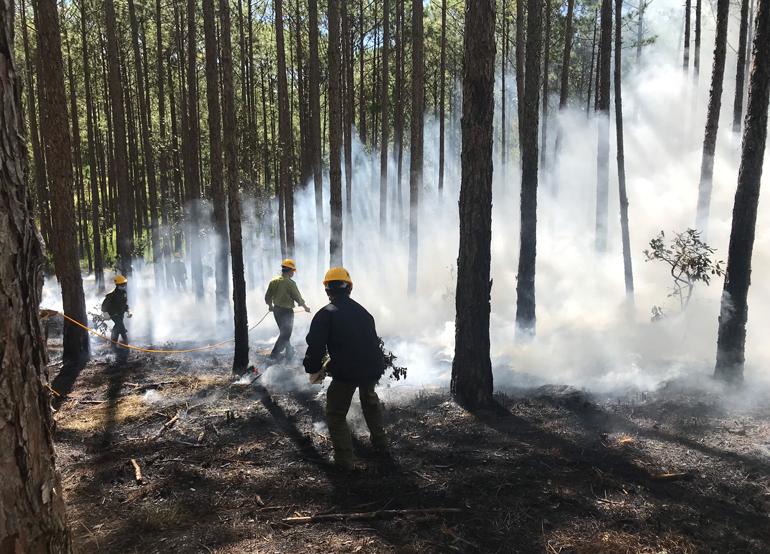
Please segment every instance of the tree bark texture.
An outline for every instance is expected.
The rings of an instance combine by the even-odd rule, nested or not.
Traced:
[[[609,118],[611,59],[612,33],[612,0],[602,0],[601,9],[598,74],[597,105],[598,116],[597,120],[598,134],[596,208],[596,239],[595,243],[596,251],[601,253],[606,251],[607,241],[608,200],[609,184]]]
[[[322,271],[322,262],[325,258],[324,253],[324,238],[325,234],[323,212],[323,182],[322,178],[320,100],[320,70],[318,28],[318,15],[317,0],[308,0],[309,26],[309,39],[310,73],[309,77],[310,111],[310,128],[309,132],[310,144],[310,157],[314,183],[316,225],[317,241],[317,255],[319,271]]]
[[[697,81],[699,75],[700,65],[701,34],[701,22],[702,0],[696,0],[694,30],[694,49],[693,64],[694,76]]]
[[[383,42],[381,50],[381,71],[382,69],[380,104],[381,116],[380,178],[380,194],[379,215],[380,231],[384,232],[387,219],[388,175],[388,166],[389,116],[389,65],[390,33],[390,0],[383,0]]]
[[[157,189],[157,181],[155,169],[155,158],[152,144],[150,126],[150,106],[145,97],[145,89],[150,87],[145,82],[145,76],[142,69],[142,60],[139,43],[139,28],[133,0],[128,0],[129,17],[130,21],[136,85],[138,94],[137,103],[139,115],[143,156],[143,168],[146,175],[149,192],[149,204],[151,235],[151,243],[153,256],[155,285],[159,289],[162,285],[163,267],[161,263],[161,253],[158,214],[157,209],[158,200]]]
[[[25,53],[26,75],[27,110],[29,119],[29,134],[31,139],[33,156],[37,214],[40,221],[40,227],[44,240],[48,243],[51,239],[51,223],[44,153],[41,143],[38,122],[38,112],[36,108],[38,104],[35,97],[34,76],[39,65],[39,56],[35,55],[34,63],[29,41],[27,18],[25,2],[21,0],[20,4],[22,35]]]
[[[197,47],[196,0],[187,0],[187,21],[188,25],[187,42],[187,104],[186,108],[187,120],[187,147],[185,151],[185,185],[189,206],[188,239],[190,240],[189,249],[191,261],[191,274],[195,296],[199,301],[204,295],[204,280],[202,267],[199,231],[200,222],[199,205],[201,195],[200,176],[200,134],[198,110]]]
[[[748,22],[749,0],[741,0],[740,23],[736,73],[733,113],[732,129],[735,134],[739,134],[741,130],[743,111],[745,76],[746,69]]]
[[[522,128],[524,133],[522,147],[522,165],[520,214],[520,251],[518,267],[516,324],[517,330],[525,336],[534,335],[536,323],[535,277],[536,267],[538,162],[538,131],[540,80],[541,34],[542,28],[542,0],[528,0],[527,9],[528,14],[527,27],[525,82]]]
[[[292,135],[286,67],[283,26],[283,0],[274,0],[274,12],[277,55],[278,99],[280,176],[280,194],[283,198],[285,221],[287,257],[293,257],[294,253],[293,191],[292,180]]]
[[[228,306],[229,287],[228,280],[228,229],[227,212],[225,204],[221,111],[219,97],[220,90],[219,81],[218,44],[217,44],[214,0],[203,0],[202,5],[204,28],[206,80],[206,90],[208,111],[210,175],[213,210],[213,222],[215,238],[215,261],[216,305],[218,314],[223,315]],[[230,132],[238,133],[234,127]]]
[[[242,239],[241,208],[240,200],[237,128],[235,104],[231,36],[231,22],[229,0],[220,0],[221,33],[222,103],[224,122],[224,137],[225,159],[227,171],[227,184],[229,239],[231,258],[233,289],[234,323],[234,334],[235,340],[232,372],[242,372],[248,367],[249,349],[248,322]]]
[[[104,272],[101,239],[101,227],[99,213],[99,195],[98,172],[96,149],[94,106],[91,84],[90,58],[88,49],[87,22],[85,2],[81,2],[80,25],[82,48],[82,58],[86,104],[88,150],[89,178],[91,197],[91,218],[93,237],[94,259],[94,269],[95,283],[99,292],[104,291]]]
[[[445,164],[445,127],[446,109],[445,104],[446,90],[446,37],[447,15],[447,0],[441,0],[441,27],[440,50],[440,80],[439,85],[440,89],[439,96],[439,152],[438,185],[439,194],[441,195],[443,191]],[[505,67],[503,63],[502,69],[504,82]],[[501,124],[504,129],[506,124],[504,118]]]
[[[41,126],[52,202],[56,209],[52,210],[52,237],[50,246],[53,253],[56,274],[62,290],[63,311],[68,316],[85,325],[88,323],[78,254],[73,187],[73,169],[71,143],[68,122],[58,10],[55,0],[40,0],[36,6],[36,24],[39,55],[46,61],[42,66],[39,90],[45,90],[42,100]],[[87,331],[65,320],[63,334],[63,359],[65,363],[78,364],[89,357],[89,341]]]
[[[749,94],[737,188],[735,198],[725,280],[720,311],[715,376],[730,382],[740,382],[743,378],[745,354],[746,325],[748,318],[747,298],[750,285],[751,267],[759,197],[768,126],[768,102],[770,94],[770,50],[766,47],[770,42],[770,0],[758,0],[753,49],[753,64],[750,77]]]
[[[116,243],[118,270],[128,276],[131,272],[131,258],[134,246],[133,241],[134,232],[133,225],[132,203],[130,199],[132,192],[131,186],[129,181],[125,110],[123,102],[120,65],[117,35],[117,20],[113,0],[104,0],[107,47],[109,96],[111,110],[113,151],[114,159],[114,176],[117,183],[117,195],[119,199],[117,203],[117,214]]]
[[[465,19],[461,171],[461,186],[459,204],[460,240],[457,266],[455,354],[452,366],[451,393],[458,403],[472,409],[492,404],[493,380],[490,357],[490,339],[489,335],[491,283],[490,279],[492,202],[495,47],[495,0],[478,0],[466,4]]]
[[[423,21],[423,5],[422,0],[412,0],[412,106],[411,129],[410,158],[410,193],[408,281],[407,288],[409,294],[415,294],[417,287],[418,241],[419,200],[423,180],[424,102],[424,44]]]
[[[341,118],[342,109],[341,86],[341,72],[340,7],[338,2],[329,2],[328,11],[329,38],[328,43],[329,87],[329,125],[330,193],[330,213],[331,217],[330,228],[330,260],[331,266],[343,266],[343,240],[342,187],[341,162],[342,137]]]
[[[518,133],[520,156],[523,143],[523,120],[525,77],[525,11],[524,13],[525,0],[516,0],[516,28],[515,32],[516,48],[516,76],[517,98],[517,113]]]
[[[0,333],[0,500],[0,552],[35,554],[54,552],[68,553],[72,551],[59,475],[56,470],[52,433],[52,414],[43,379],[47,380],[43,335],[38,314],[43,282],[43,253],[30,208],[31,203],[24,180],[26,149],[21,111],[21,84],[14,54],[14,10],[12,0],[0,0],[0,144],[0,248],[0,304],[4,309]],[[56,5],[52,2],[43,10],[56,10]]]
[[[691,18],[691,0],[685,0],[685,7],[684,30],[683,66],[683,69],[686,73],[689,69],[690,50]]]
[[[615,114],[617,151],[617,161],[619,192],[622,250],[624,266],[624,280],[627,299],[632,303],[634,299],[634,284],[630,241],[629,218],[628,210],[629,204],[626,186],[626,180],[624,150],[622,95],[622,0],[615,0],[615,57],[614,74]]]
[[[710,93],[707,114],[697,204],[696,227],[704,233],[707,231],[713,183],[714,159],[721,106],[725,65],[729,10],[729,0],[717,0],[717,9],[716,34]]]

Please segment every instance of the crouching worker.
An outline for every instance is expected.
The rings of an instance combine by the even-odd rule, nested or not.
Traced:
[[[127,279],[123,275],[119,275],[114,278],[114,282],[116,286],[114,290],[106,295],[101,308],[105,319],[110,319],[114,322],[111,334],[112,341],[117,342],[122,338],[122,344],[128,344],[127,334],[127,330],[124,323],[124,315],[131,319],[132,315],[128,305],[126,288],[127,286]],[[127,353],[123,348],[123,353]]]
[[[304,362],[305,371],[310,374],[310,383],[321,383],[327,371],[333,380],[328,388],[326,410],[327,422],[334,450],[334,460],[337,467],[346,471],[354,469],[354,461],[351,435],[346,419],[354,393],[358,389],[363,413],[371,435],[372,446],[379,454],[387,454],[387,442],[383,426],[383,417],[380,403],[374,387],[384,372],[384,362],[373,317],[359,304],[350,298],[353,286],[349,273],[344,268],[336,267],[327,272],[324,280],[325,290],[331,302],[314,316],[306,339],[308,346]],[[325,364],[323,360],[327,352],[329,357]]]

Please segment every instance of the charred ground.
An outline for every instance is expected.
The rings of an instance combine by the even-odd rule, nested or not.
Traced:
[[[134,354],[123,364],[102,351],[74,378],[60,374],[58,382],[72,388],[69,393],[55,399],[58,462],[76,544],[82,552],[665,552],[757,552],[770,550],[770,402],[728,409],[716,394],[670,385],[655,393],[610,400],[591,397],[575,389],[555,386],[498,395],[496,410],[473,414],[455,406],[444,391],[413,391],[386,399],[386,419],[396,461],[390,465],[373,459],[364,435],[359,434],[357,453],[367,464],[367,471],[349,476],[337,474],[329,462],[331,447],[324,432],[323,397],[318,387],[284,387],[254,383],[233,384],[226,359],[211,356],[158,358]],[[290,516],[455,507],[460,513],[427,513],[303,524],[282,521]],[[299,367],[280,367],[270,371],[299,372]],[[139,483],[132,458],[142,471]]]

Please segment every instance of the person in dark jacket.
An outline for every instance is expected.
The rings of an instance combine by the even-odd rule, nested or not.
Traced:
[[[311,383],[320,383],[327,372],[333,379],[327,390],[326,416],[334,451],[335,465],[344,470],[351,470],[354,466],[351,435],[346,419],[354,393],[358,388],[361,405],[375,451],[387,453],[387,444],[380,401],[375,391],[375,386],[384,372],[384,362],[373,317],[359,304],[350,298],[353,284],[349,274],[343,267],[329,269],[323,282],[330,302],[314,316],[306,339],[308,346],[303,365],[310,378]]]
[[[127,330],[124,323],[124,314],[131,319],[132,315],[128,305],[126,288],[127,286],[127,279],[122,275],[118,275],[114,278],[115,288],[112,292],[107,294],[102,304],[102,312],[107,314],[113,322],[113,326],[111,334],[111,339],[117,343],[121,337],[123,344],[128,344],[127,334]]]

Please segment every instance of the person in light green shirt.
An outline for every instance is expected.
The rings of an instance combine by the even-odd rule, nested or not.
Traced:
[[[287,358],[291,358],[294,352],[290,342],[293,329],[295,304],[304,308],[306,312],[310,312],[310,308],[306,304],[292,278],[296,271],[296,263],[291,259],[285,259],[281,265],[281,275],[273,279],[269,284],[265,297],[265,302],[273,313],[279,329],[279,336],[270,355],[270,359],[277,359],[283,355]]]

